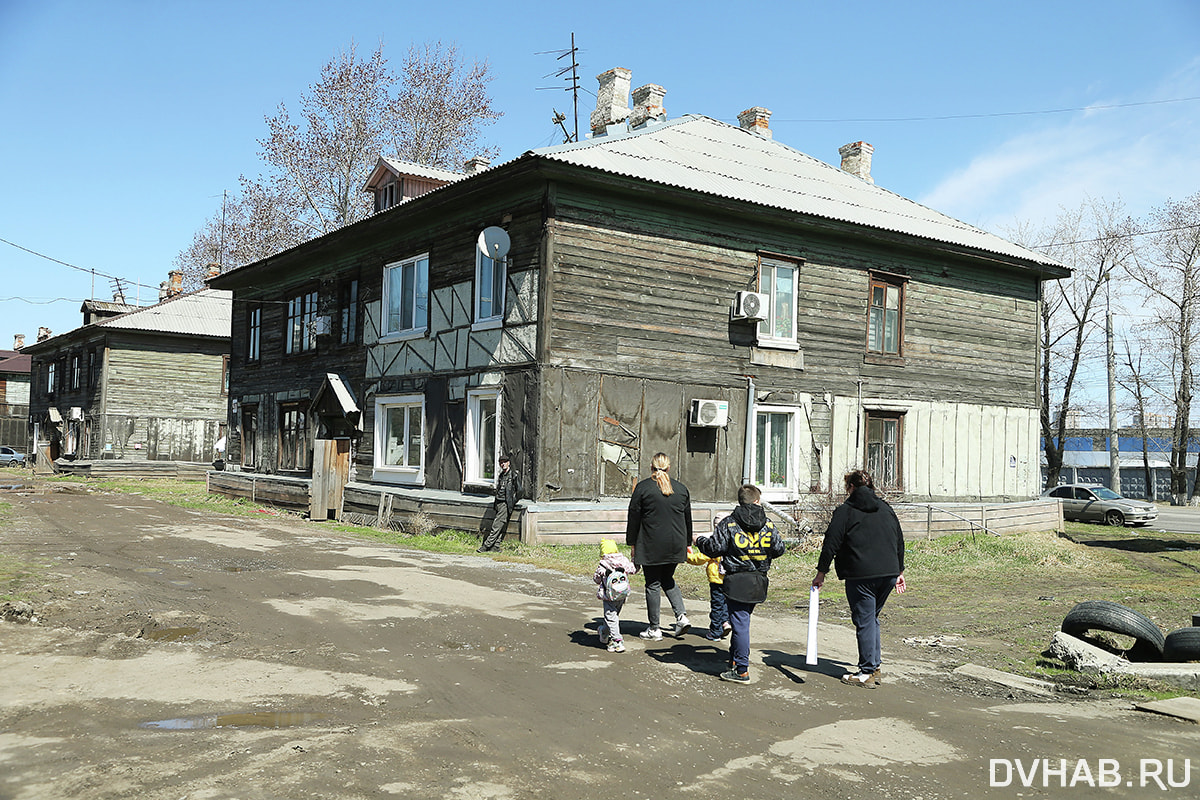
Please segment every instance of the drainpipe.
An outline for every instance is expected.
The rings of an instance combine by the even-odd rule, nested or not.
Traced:
[[[747,398],[746,421],[743,461],[743,472],[742,485],[752,483],[753,467],[752,434],[754,421],[755,384],[752,376],[747,375]]]

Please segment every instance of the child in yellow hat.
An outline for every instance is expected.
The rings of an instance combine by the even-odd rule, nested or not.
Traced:
[[[598,584],[597,597],[602,603],[604,621],[599,628],[600,643],[606,645],[608,652],[617,653],[625,652],[620,626],[619,616],[629,592],[629,583],[628,576],[637,572],[638,568],[631,560],[620,552],[615,541],[606,538],[600,542],[600,559],[594,575],[594,582]]]

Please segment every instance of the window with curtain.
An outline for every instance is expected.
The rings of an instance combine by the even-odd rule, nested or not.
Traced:
[[[797,343],[796,315],[799,268],[798,264],[777,259],[763,258],[760,265],[759,291],[768,295],[768,318],[758,324],[758,344],[770,347],[772,344],[794,347]]]
[[[873,275],[870,281],[870,288],[868,318],[868,352],[888,355],[901,355],[904,296],[904,284],[890,282]]]
[[[424,398],[420,395],[378,397],[375,406],[375,447],[374,460],[375,474],[380,478],[407,483],[419,483],[423,481],[423,465],[425,424],[424,415]]]
[[[903,415],[897,413],[868,411],[866,415],[866,453],[867,469],[873,477],[876,485],[882,489],[897,490],[901,489],[901,450],[903,423]]]

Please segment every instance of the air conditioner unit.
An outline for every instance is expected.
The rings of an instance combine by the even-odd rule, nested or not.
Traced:
[[[731,318],[735,320],[758,321],[767,320],[769,298],[767,294],[744,291],[739,291],[735,295],[731,310]]]
[[[698,399],[692,399],[688,425],[696,427],[725,427],[728,423],[728,402],[720,400]]]

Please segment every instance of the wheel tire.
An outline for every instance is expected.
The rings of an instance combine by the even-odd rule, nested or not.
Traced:
[[[1116,603],[1107,601],[1085,601],[1076,605],[1065,617],[1060,628],[1063,632],[1073,636],[1080,636],[1090,630],[1105,631],[1135,638],[1136,644],[1129,651],[1130,655],[1141,660],[1162,659],[1166,639],[1156,624],[1147,617],[1134,610]]]
[[[1116,527],[1118,526],[1123,527],[1125,523],[1125,519],[1122,513],[1117,510],[1113,509],[1106,512],[1104,516],[1104,521],[1107,525]]]
[[[1163,656],[1164,661],[1175,662],[1200,661],[1200,627],[1186,627],[1174,631],[1166,635]]]

